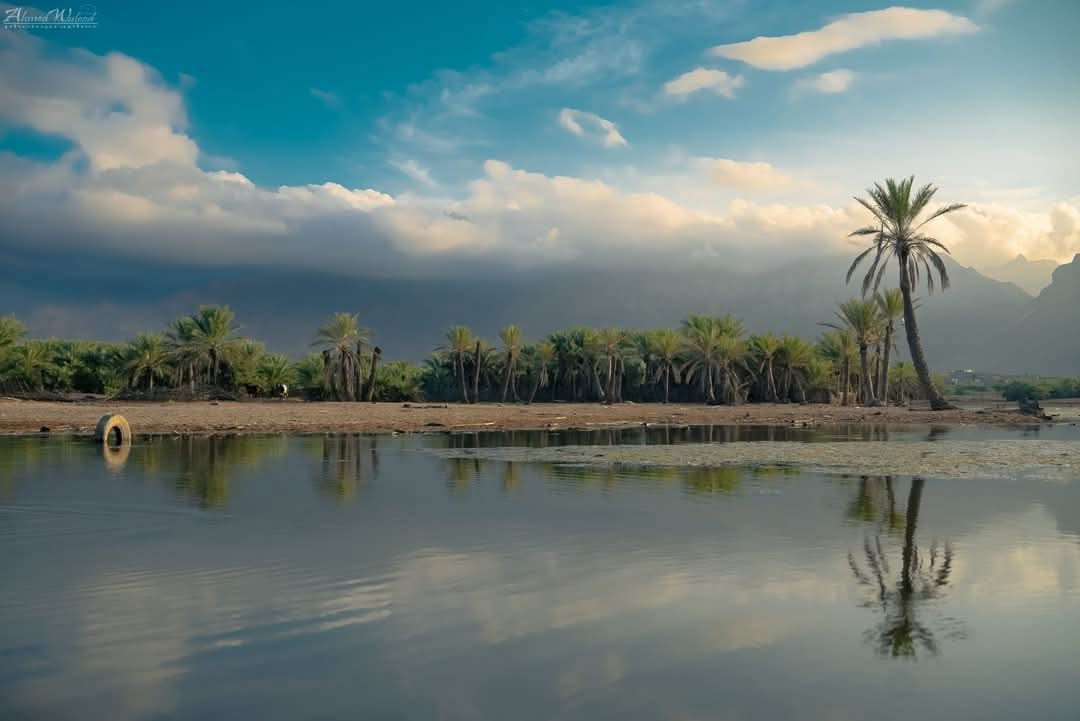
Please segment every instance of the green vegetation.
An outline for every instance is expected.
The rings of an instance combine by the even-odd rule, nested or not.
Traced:
[[[1018,379],[994,386],[994,389],[1000,392],[1005,399],[1011,401],[1036,400],[1072,398],[1080,398],[1080,377],[1053,380],[1045,379]]]
[[[901,403],[924,397],[912,365],[898,362],[889,372],[886,367],[892,333],[886,299],[875,302],[852,299],[839,306],[836,323],[815,342],[798,337],[748,333],[741,321],[731,316],[690,315],[678,329],[572,328],[531,343],[516,325],[501,330],[497,347],[476,336],[465,325],[449,328],[443,344],[421,365],[399,360],[381,363],[382,353],[354,313],[336,313],[313,331],[313,352],[297,361],[268,351],[262,343],[242,336],[234,314],[228,307],[205,306],[170,323],[163,333],[142,333],[126,344],[26,339],[24,326],[12,317],[0,318],[0,390],[35,395],[76,392],[158,398],[272,396],[280,385],[290,386],[293,396],[340,401],[593,402],[679,402],[683,403],[808,402],[877,403],[879,398]],[[898,291],[885,291],[881,297],[898,296]]]

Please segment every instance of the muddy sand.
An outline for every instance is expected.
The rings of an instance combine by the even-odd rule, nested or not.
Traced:
[[[925,409],[844,407],[825,405],[795,405],[761,404],[726,406],[641,404],[544,404],[522,405],[504,404],[348,403],[288,401],[216,402],[49,402],[0,398],[0,434],[35,433],[46,427],[52,433],[91,433],[100,417],[112,413],[125,415],[135,433],[404,432],[503,430],[558,428],[597,428],[642,425],[794,425],[877,424],[994,425],[1018,426],[1038,424],[1036,420],[1008,408],[964,409],[935,412]]]

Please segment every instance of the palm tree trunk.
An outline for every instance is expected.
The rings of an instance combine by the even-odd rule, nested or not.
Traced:
[[[905,331],[912,360],[925,394],[929,401],[931,410],[942,410],[954,408],[941,395],[933,385],[928,364],[922,346],[917,324],[911,292],[911,286],[908,268],[909,257],[902,255],[899,259],[900,269],[900,288],[903,299]]]
[[[457,354],[457,368],[461,391],[461,397],[462,403],[469,403],[464,363],[463,351],[459,351]]]
[[[508,351],[506,358],[506,368],[504,376],[504,382],[501,397],[501,402],[505,403],[508,395],[512,370],[512,362],[511,355]]]
[[[475,345],[474,362],[473,391],[473,397],[472,402],[475,403],[479,401],[479,387],[480,371],[481,349],[481,341],[477,340]]]
[[[373,348],[371,356],[371,366],[370,373],[367,385],[367,400],[373,404],[375,401],[375,392],[376,370],[379,359],[381,355],[381,349],[377,346]]]
[[[591,369],[596,391],[598,395],[599,402],[604,403],[606,400],[606,396],[603,385],[600,380],[597,364],[591,364]]]
[[[541,368],[537,373],[536,379],[528,400],[526,404],[531,405],[539,389],[543,375],[545,369]]]
[[[842,390],[841,405],[845,406],[849,405],[850,371],[850,359],[845,357],[842,363],[841,376]]]
[[[882,362],[879,380],[879,396],[884,405],[888,405],[888,393],[889,389],[888,384],[890,357],[894,328],[894,324],[891,320],[887,325],[882,356]]]
[[[870,376],[869,353],[868,345],[864,343],[859,343],[861,375],[861,387],[862,401],[864,405],[872,406],[877,405],[872,380]]]
[[[668,404],[669,402],[670,385],[671,371],[670,365],[664,370],[664,404]]]

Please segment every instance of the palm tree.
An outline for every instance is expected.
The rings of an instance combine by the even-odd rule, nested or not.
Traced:
[[[681,382],[679,366],[677,362],[682,346],[682,339],[676,331],[669,329],[660,329],[647,335],[649,354],[655,359],[656,369],[653,379],[654,384],[663,381],[664,391],[663,401],[666,405],[669,401],[670,385],[673,379],[676,384]]]
[[[774,402],[778,401],[778,396],[774,373],[774,362],[781,348],[780,338],[772,334],[764,334],[751,337],[750,348],[757,366],[756,370],[760,380],[764,387],[764,397],[767,402]]]
[[[20,340],[26,332],[26,327],[13,316],[0,316],[0,357]]]
[[[886,404],[888,399],[890,356],[894,341],[896,320],[903,316],[903,297],[901,291],[897,288],[890,288],[878,293],[876,299],[881,319],[884,324],[884,345],[882,359],[882,368],[879,378],[879,396]]]
[[[606,367],[605,377],[606,381],[604,396],[605,401],[610,404],[615,402],[617,393],[616,382],[620,375],[620,365],[622,361],[622,354],[626,345],[626,337],[623,331],[615,328],[604,328],[597,335],[599,350],[598,360]]]
[[[295,383],[297,375],[296,367],[285,354],[264,354],[260,360],[256,373],[259,383],[264,392],[271,393],[280,385],[289,385]]]
[[[11,352],[9,362],[15,378],[19,380],[24,387],[42,392],[44,388],[44,372],[49,366],[49,360],[48,347],[41,341],[28,341],[15,346]]]
[[[131,343],[125,355],[126,359],[124,365],[131,386],[136,388],[145,377],[148,392],[153,392],[155,378],[164,377],[168,369],[169,353],[163,337],[159,334],[148,334],[144,333],[139,335]]]
[[[853,336],[848,330],[832,330],[824,333],[818,341],[818,352],[822,357],[831,362],[838,372],[838,389],[841,394],[841,405],[846,406],[849,401],[850,377],[850,369],[853,357],[857,355],[857,347]]]
[[[226,306],[200,306],[198,313],[192,317],[194,322],[191,341],[198,353],[204,358],[209,374],[209,383],[216,384],[218,380],[218,374],[222,367],[231,367],[238,341],[235,314]]]
[[[360,388],[357,388],[361,362],[357,350],[368,343],[368,331],[360,326],[357,315],[339,311],[329,318],[317,330],[311,346],[322,348],[325,362],[325,376],[329,389],[338,401],[360,400]]]
[[[505,357],[505,373],[501,398],[501,402],[506,403],[508,393],[512,387],[515,401],[519,400],[516,388],[516,383],[512,384],[516,363],[521,351],[522,339],[521,329],[514,325],[508,325],[500,331],[499,335]]]
[[[165,340],[176,375],[177,384],[183,384],[186,371],[189,385],[189,391],[194,395],[196,380],[196,369],[200,366],[202,359],[201,352],[196,344],[196,323],[193,316],[184,316],[177,319],[170,324],[165,336]]]
[[[532,349],[532,356],[535,378],[534,385],[527,403],[532,403],[539,389],[547,386],[550,381],[549,369],[556,359],[556,348],[551,342],[542,342],[535,345]]]
[[[461,398],[461,403],[468,403],[469,401],[465,371],[465,359],[473,347],[473,341],[471,331],[466,326],[453,326],[447,331],[445,344],[436,350],[446,351],[453,359],[460,384]]]
[[[716,349],[716,366],[717,374],[721,387],[721,396],[727,404],[736,404],[743,398],[743,384],[739,381],[738,369],[746,369],[746,359],[749,353],[746,343],[734,335],[726,334],[720,336]]]
[[[842,325],[827,323],[823,324],[836,329],[850,331],[858,346],[860,362],[860,392],[863,403],[872,406],[877,404],[870,376],[869,359],[868,352],[870,345],[875,344],[880,333],[881,324],[877,304],[873,301],[867,301],[853,298],[840,304],[836,315]]]
[[[371,403],[375,403],[376,379],[376,373],[379,361],[382,354],[382,350],[378,345],[372,348],[370,364],[370,373],[367,388],[367,400]]]
[[[786,402],[792,399],[792,391],[797,389],[799,402],[806,402],[806,388],[814,361],[814,350],[813,346],[801,338],[793,336],[783,336],[780,340],[779,349],[776,355],[776,362],[780,371],[781,383],[783,389],[782,398]]]
[[[911,358],[933,411],[952,408],[934,386],[919,334],[912,295],[914,287],[921,280],[921,270],[925,269],[928,292],[933,292],[935,270],[943,290],[949,287],[947,268],[937,251],[950,252],[941,242],[923,233],[922,228],[932,220],[965,207],[958,202],[939,207],[920,222],[919,216],[929,205],[938,189],[930,183],[912,193],[913,180],[911,176],[902,180],[887,179],[884,185],[877,183],[866,191],[870,199],[856,198],[875,218],[876,223],[853,231],[850,236],[871,236],[873,244],[855,258],[847,273],[848,283],[861,262],[874,252],[874,258],[863,280],[862,289],[864,297],[871,288],[876,292],[890,260],[895,258],[899,266],[904,322]]]

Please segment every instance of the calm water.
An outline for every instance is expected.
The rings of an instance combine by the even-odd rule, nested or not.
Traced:
[[[1073,483],[822,476],[790,470],[708,469],[617,471],[440,458],[424,448],[763,440],[1017,438],[1022,432],[918,429],[903,431],[712,429],[579,433],[144,439],[125,457],[80,440],[0,437],[0,717],[7,719],[491,719],[497,721],[544,719],[786,719],[834,721],[865,719],[1080,719],[1080,479]],[[1064,426],[1026,435],[1080,441],[1078,429]]]

